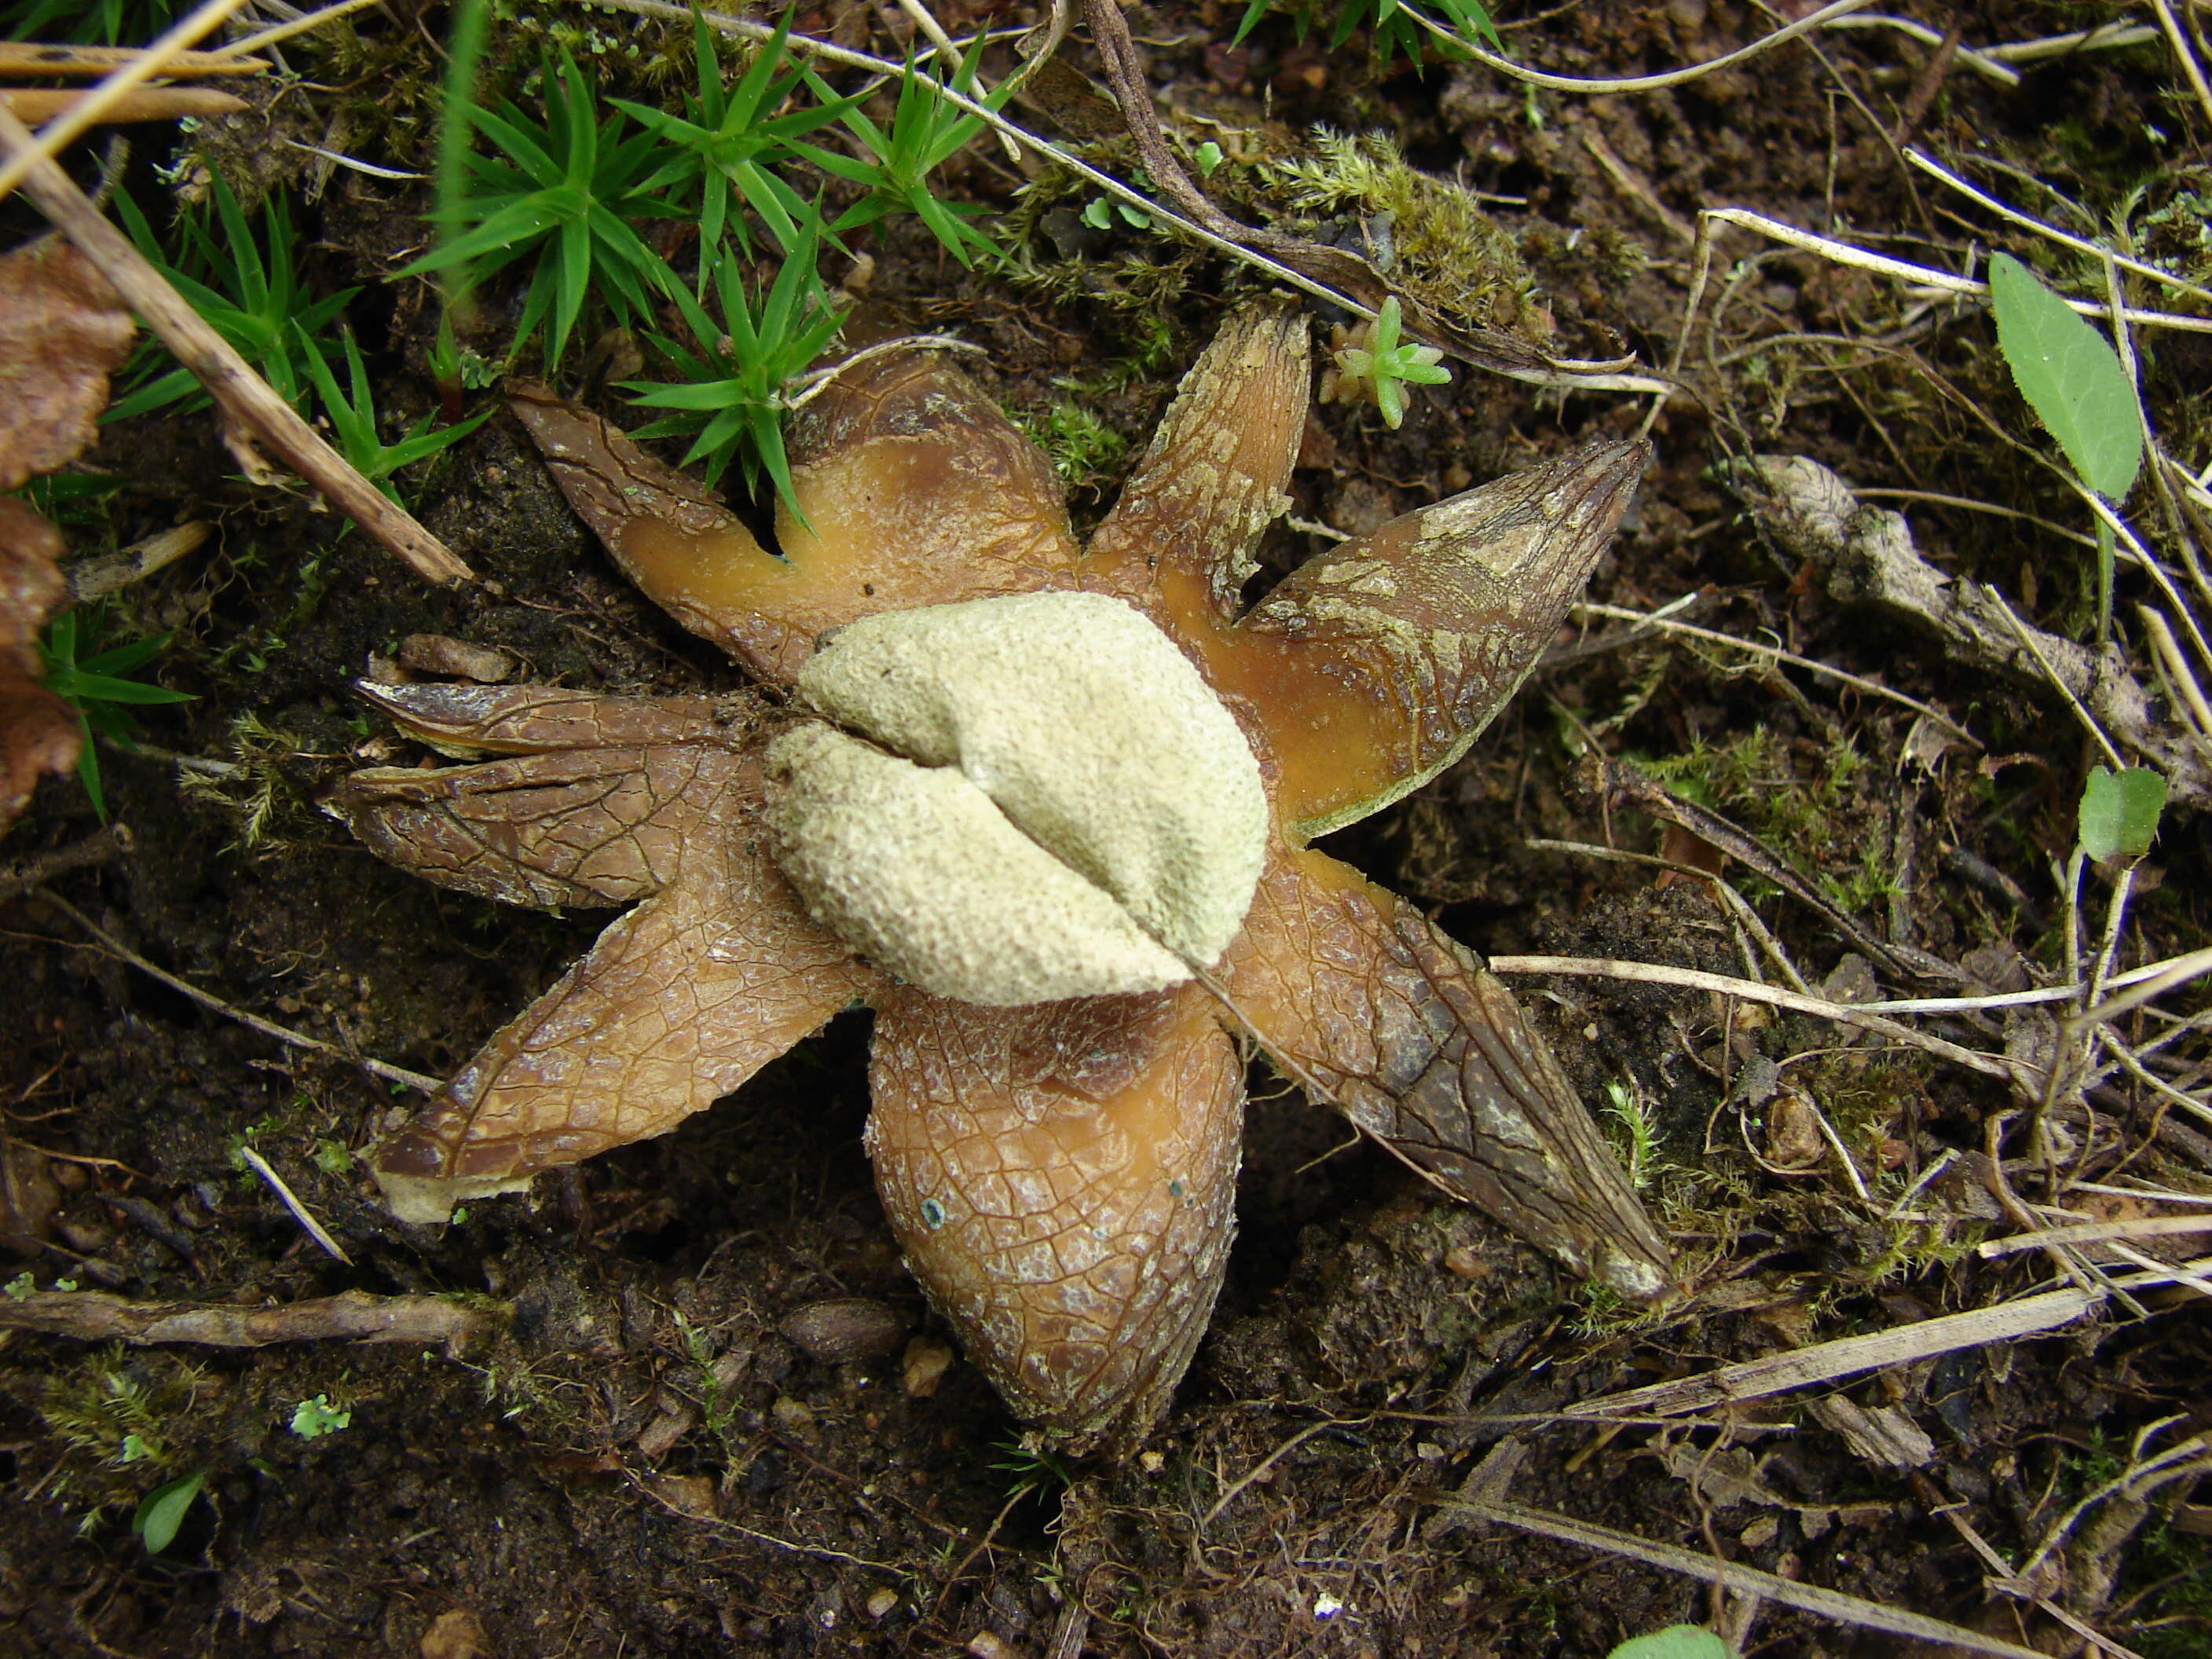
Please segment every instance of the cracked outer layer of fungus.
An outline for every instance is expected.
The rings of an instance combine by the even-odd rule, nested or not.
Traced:
[[[1240,1036],[1452,1196],[1474,1203],[1576,1272],[1643,1301],[1670,1283],[1669,1256],[1553,1057],[1504,986],[1416,909],[1307,843],[1401,797],[1457,759],[1528,673],[1613,531],[1646,458],[1641,443],[1598,444],[1396,520],[1304,565],[1248,611],[1238,602],[1261,532],[1281,513],[1310,392],[1304,320],[1267,307],[1235,316],[1194,366],[1111,514],[1079,545],[1048,463],[967,378],[943,362],[896,353],[855,366],[795,419],[788,440],[801,521],[781,507],[773,555],[718,501],[580,408],[528,390],[514,404],[571,502],[648,596],[749,667],[764,692],[731,699],[607,697],[532,686],[361,688],[404,729],[472,765],[356,772],[330,803],[381,855],[442,884],[523,904],[633,906],[376,1155],[374,1170],[402,1219],[442,1221],[459,1200],[525,1188],[537,1172],[672,1128],[854,1001],[875,1010],[867,1142],[884,1206],[915,1276],[1014,1411],[1078,1450],[1129,1451],[1158,1420],[1204,1333],[1225,1266],[1243,1105]],[[1060,899],[1012,902],[989,845],[1019,852]],[[953,921],[908,925],[933,904]]]

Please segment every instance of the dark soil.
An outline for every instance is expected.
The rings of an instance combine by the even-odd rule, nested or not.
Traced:
[[[1970,1247],[2003,1223],[1974,1171],[2019,1102],[1987,1077],[1700,994],[1592,978],[1522,987],[1587,1100],[1634,1096],[1656,1135],[1648,1196],[1687,1274],[1685,1296],[1636,1316],[1565,1279],[1256,1069],[1239,1231],[1221,1310],[1172,1411],[1139,1460],[1118,1472],[1066,1467],[1025,1450],[995,1395],[957,1361],[933,1393],[906,1383],[910,1339],[944,1338],[904,1273],[860,1143],[866,1111],[866,1016],[849,1017],[668,1138],[473,1206],[443,1234],[401,1228],[349,1154],[386,1127],[393,1091],[348,1062],[286,1048],[121,963],[35,893],[0,901],[8,1228],[59,1188],[44,1237],[24,1239],[18,1284],[254,1306],[353,1291],[463,1295],[504,1312],[460,1352],[334,1342],[246,1350],[0,1342],[0,1653],[153,1655],[1013,1654],[1600,1656],[1627,1636],[1717,1613],[1703,1585],[1624,1560],[1473,1521],[1450,1506],[1509,1437],[1525,1451],[1509,1498],[2067,1653],[2079,1639],[2002,1595],[1959,1521],[2016,1565],[2165,1419],[2153,1450],[2209,1428],[2212,1334],[2184,1301],[1858,1378],[1828,1392],[1896,1408],[1933,1438],[1922,1460],[1894,1468],[1783,1395],[1736,1418],[1614,1431],[1547,1421],[1563,1405],[1796,1346],[1984,1306],[2040,1285],[2035,1253],[1980,1260]],[[2073,526],[2080,508],[1931,387],[1941,374],[2033,446],[2043,441],[2004,384],[1986,318],[1916,319],[1894,286],[1747,236],[1726,237],[1659,461],[1592,597],[1645,610],[1703,590],[1696,617],[1930,700],[1985,744],[1930,770],[1899,707],[1791,670],[1745,672],[1743,653],[1644,641],[1581,651],[1539,674],[1477,753],[1335,848],[1487,950],[1620,958],[1744,972],[1729,913],[1694,881],[1532,846],[1532,838],[1662,851],[1662,825],[1613,807],[1584,752],[1638,757],[1841,895],[1863,927],[1995,981],[2008,961],[2051,975],[2085,752],[2056,702],[1950,667],[1903,628],[1839,608],[1737,510],[1715,463],[1747,452],[1809,454],[1855,482],[1996,501]],[[339,1050],[445,1075],[556,977],[605,918],[544,916],[451,895],[386,867],[316,810],[319,793],[363,758],[402,751],[348,696],[348,683],[404,635],[445,634],[510,653],[523,678],[612,691],[726,690],[742,676],[625,586],[503,412],[411,485],[410,500],[484,580],[434,592],[296,489],[252,489],[204,413],[116,430],[89,460],[124,481],[111,517],[70,528],[86,550],[207,516],[212,547],[119,596],[106,624],[117,640],[173,630],[157,672],[199,701],[148,713],[145,755],[101,755],[111,813],[131,832],[127,853],[56,879],[52,892],[168,972]],[[1164,103],[1282,144],[1310,124],[1389,131],[1417,167],[1508,200],[1498,221],[1518,240],[1568,355],[1665,363],[1680,327],[1690,250],[1668,222],[1727,204],[1955,267],[1995,222],[1966,218],[1898,160],[1894,140],[1930,50],[1893,33],[1840,31],[1666,92],[1599,99],[1522,91],[1480,69],[1376,64],[1280,17],[1230,46],[1240,8],[1170,3],[1131,14]],[[917,231],[872,244],[874,325],[957,332],[990,350],[979,374],[1011,410],[1033,419],[1070,399],[1140,444],[1188,361],[1236,297],[1259,280],[1121,226],[1085,258],[1182,261],[1171,295],[1085,291],[1040,231],[1041,280],[963,271]],[[2060,184],[2097,210],[2141,179],[2172,198],[2205,115],[2156,46],[2055,62],[2014,89],[1954,69],[1913,123],[1938,153],[1987,150]],[[1318,410],[1296,514],[1356,529],[1549,453],[1634,428],[1642,401],[1565,395],[1462,370],[1387,431],[1370,410]],[[2139,1652],[2163,1659],[2212,1647],[2205,1510],[2166,1487],[2131,1515],[2094,1510],[2049,1560],[2039,1589]],[[379,289],[428,200],[408,185],[336,173],[319,203],[308,281],[368,285],[353,319],[380,371],[380,399],[413,417],[433,397],[420,285]],[[1516,58],[1564,74],[1636,75],[1714,55],[1771,26],[1739,4],[1546,9],[1506,36]],[[2003,587],[2045,627],[2079,626],[2087,567],[2013,522],[1941,506],[1912,510],[1929,556]],[[2069,1173],[2106,1187],[2132,1179],[2212,1192],[2212,1148],[2144,1096],[2106,1091],[2093,1147]],[[2168,816],[2122,966],[2203,944],[2202,822]],[[1778,1122],[1738,1083],[1785,1064],[1820,1104],[1872,1186],[1862,1197],[1832,1158],[1778,1161]],[[795,1312],[869,1297],[894,1316],[874,1358],[811,1358],[780,1328]],[[1767,1602],[1743,1639],[1776,1658],[1893,1651],[1894,1643]],[[2203,364],[2152,340],[2149,389],[2177,454],[2201,466]],[[52,780],[7,837],[8,861],[48,855],[99,827],[74,780]],[[1842,939],[1755,878],[1746,886],[1815,987],[1852,969]],[[1957,11],[1970,45],[2085,27],[2106,9],[2008,1]],[[297,97],[212,125],[216,149],[265,153],[277,132],[324,143],[328,109]],[[391,112],[404,125],[419,108],[423,35],[364,13],[374,64],[410,64]],[[164,1480],[204,1473],[205,1495],[150,1555],[130,1524]],[[1023,180],[995,149],[950,170],[947,195],[1006,208]],[[236,1155],[250,1143],[351,1256],[314,1244]],[[898,53],[881,15],[833,6],[798,26]],[[330,106],[356,111],[351,146],[402,167],[421,164],[419,136],[386,149],[358,125],[369,69]],[[2007,1168],[2036,1200],[2110,1215],[2142,1208]],[[2024,889],[2034,915],[1954,872],[1966,851]],[[1933,1224],[1886,1220],[1917,1176],[1965,1154],[1915,1197]],[[1121,386],[1079,381],[1153,347],[1160,361]],[[302,1437],[302,1401],[349,1412],[343,1428]],[[1113,465],[1077,491],[1079,514],[1110,500]],[[1319,544],[1288,531],[1267,556],[1279,568]],[[2001,1049],[1994,1022],[1946,1028],[1970,1046]]]

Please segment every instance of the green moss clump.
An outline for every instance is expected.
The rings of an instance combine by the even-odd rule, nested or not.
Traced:
[[[1362,251],[1422,306],[1466,324],[1513,334],[1540,346],[1550,343],[1554,331],[1551,310],[1522,259],[1513,235],[1493,221],[1471,193],[1449,181],[1419,172],[1407,163],[1396,143],[1382,132],[1351,135],[1316,127],[1309,155],[1273,160],[1261,169],[1296,215],[1358,216],[1370,246]]]

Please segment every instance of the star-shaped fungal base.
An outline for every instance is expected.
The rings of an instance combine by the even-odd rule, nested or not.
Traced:
[[[563,978],[488,1043],[419,1118],[380,1150],[374,1169],[403,1218],[441,1220],[459,1200],[520,1188],[538,1171],[672,1129],[854,1002],[875,1009],[868,1142],[884,1202],[915,1273],[1014,1411],[1079,1449],[1127,1452],[1158,1420],[1206,1328],[1227,1258],[1243,1098],[1238,1034],[1454,1197],[1474,1203],[1568,1267],[1641,1301],[1667,1288],[1670,1258],[1554,1060],[1503,985],[1411,906],[1307,843],[1402,796],[1455,761],[1527,674],[1613,531],[1646,458],[1640,443],[1600,444],[1398,519],[1304,565],[1248,611],[1239,603],[1260,534],[1281,513],[1310,392],[1304,320],[1269,307],[1233,318],[1194,368],[1111,514],[1079,546],[1049,465],[970,380],[940,360],[896,353],[856,365],[793,421],[789,440],[799,516],[782,507],[772,555],[717,500],[586,411],[536,390],[514,402],[568,496],[635,582],[681,623],[744,662],[764,690],[737,699],[604,697],[540,688],[362,687],[401,726],[447,752],[497,757],[453,769],[356,772],[331,804],[384,857],[442,884],[520,904],[632,906]],[[973,1006],[894,982],[813,921],[776,866],[763,819],[763,749],[786,720],[781,701],[823,633],[872,613],[1048,589],[1089,589],[1132,605],[1177,642],[1242,726],[1266,780],[1276,832],[1243,928],[1220,961],[1175,989],[1011,1007]]]

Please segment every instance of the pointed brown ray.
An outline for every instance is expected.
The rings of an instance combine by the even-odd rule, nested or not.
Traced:
[[[1231,629],[1179,611],[1172,630],[1194,647],[1216,691],[1236,695],[1280,763],[1277,805],[1292,839],[1299,843],[1384,807],[1455,763],[1527,676],[1586,581],[1632,495],[1650,450],[1641,442],[1601,443],[1399,518],[1300,567]]]
[[[546,908],[623,904],[649,896],[674,879],[684,850],[714,817],[741,764],[738,755],[702,744],[663,744],[649,748],[596,749],[530,755],[468,766],[428,769],[381,768],[355,772],[323,803],[382,859],[434,883],[501,902]]]
[[[761,707],[755,697],[617,698],[543,687],[360,686],[358,691],[410,732],[448,753],[504,752],[514,758],[440,769],[382,768],[354,772],[323,803],[386,860],[440,884],[502,902],[546,908],[620,904],[647,897],[675,878],[683,850],[702,845],[703,827],[731,817],[732,793],[755,764],[738,752]]]
[[[416,737],[447,754],[520,754],[670,743],[715,742],[729,746],[739,741],[763,709],[763,699],[748,690],[721,696],[631,697],[530,684],[494,686],[426,684],[389,686],[356,681],[355,692]]]
[[[853,368],[792,419],[785,438],[803,525],[779,501],[780,557],[767,551],[716,495],[647,456],[607,422],[538,386],[518,387],[511,401],[568,499],[635,583],[686,627],[723,647],[770,683],[789,684],[821,633],[865,615],[1072,583],[1075,552],[1060,487],[1048,461],[968,376],[940,359],[902,351]]]
[[[396,1214],[410,1221],[443,1220],[456,1202],[523,1188],[538,1172],[673,1129],[878,985],[878,976],[812,924],[769,859],[743,806],[756,787],[740,777],[685,830],[689,840],[721,855],[684,859],[680,879],[611,925],[584,959],[478,1052],[424,1113],[380,1150],[374,1167]]]
[[[1077,556],[1061,485],[1046,456],[972,380],[940,356],[901,351],[854,367],[793,417],[786,434],[795,495],[804,524],[779,500],[776,532],[788,563],[755,585],[755,603],[812,640],[829,629],[878,612],[1073,586]],[[794,675],[803,651],[786,664]]]
[[[1310,374],[1307,328],[1304,316],[1273,306],[1242,310],[1226,323],[1189,372],[1114,507],[1091,538],[1084,568],[1085,586],[1123,598],[1158,617],[1160,607],[1199,626],[1204,619],[1225,627],[1240,609],[1240,589],[1255,568],[1255,548],[1266,527],[1289,507],[1288,487],[1308,412]]]
[[[592,411],[536,383],[519,382],[509,386],[509,406],[533,440],[570,507],[600,540],[630,580],[683,626],[735,656],[770,683],[788,683],[778,664],[802,659],[811,641],[786,625],[748,609],[752,592],[781,565],[712,489],[646,453],[620,429]]]
[[[871,1073],[874,1105],[867,1137],[881,1194],[914,1273],[1017,1415],[1048,1425],[1075,1452],[1098,1447],[1116,1456],[1139,1443],[1163,1412],[1204,1333],[1225,1267],[1242,1127],[1243,1066],[1207,996],[1191,985],[1173,991],[1008,1009],[978,1008],[901,988],[879,1000]]]
[[[1648,1302],[1672,1282],[1670,1255],[1549,1050],[1504,985],[1407,903],[1335,860],[1311,850],[1279,853],[1263,877],[1243,933],[1212,975],[1234,1014],[1270,1054],[1453,1197],[1473,1203],[1575,1271],[1598,1279],[1625,1297]]]

